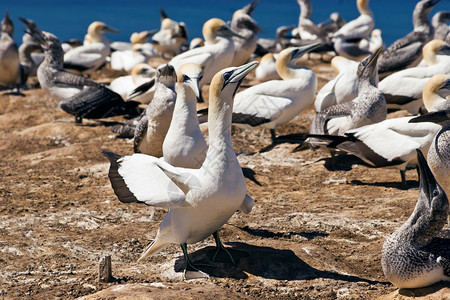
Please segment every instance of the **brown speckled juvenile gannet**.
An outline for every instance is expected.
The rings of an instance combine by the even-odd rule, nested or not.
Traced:
[[[436,237],[447,221],[449,206],[448,198],[443,190],[436,181],[422,153],[418,150],[419,174],[419,197],[413,212],[406,222],[385,240],[382,250],[381,264],[386,278],[399,288],[419,288],[428,286],[440,281],[450,281],[450,239]]]
[[[5,16],[1,22],[0,50],[0,87],[5,88],[13,87],[17,87],[20,83],[19,57],[18,48],[13,38],[14,30],[14,26],[11,20],[7,11]]]

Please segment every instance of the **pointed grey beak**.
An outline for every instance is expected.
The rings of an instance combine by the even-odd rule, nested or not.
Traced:
[[[231,75],[228,80],[228,83],[232,83],[237,82],[243,80],[245,76],[253,70],[258,64],[257,60],[252,62],[248,63],[239,67],[236,67]]]
[[[299,58],[305,54],[317,48],[322,44],[320,43],[314,43],[312,44],[296,48],[292,51],[291,56],[292,56],[291,60],[294,59]]]
[[[232,30],[229,27],[223,26],[219,29],[219,32],[227,36],[231,36],[230,37],[234,36],[238,37],[242,39],[244,39],[246,38]]]
[[[189,76],[189,79],[184,82],[192,89],[198,100],[200,98],[200,94],[199,85],[200,78],[194,78],[196,77],[190,78]]]
[[[114,33],[116,34],[121,33],[119,31],[113,28],[108,26],[104,26],[103,28],[103,32],[106,33]]]
[[[423,192],[424,194],[427,198],[429,204],[431,205],[431,201],[433,197],[433,191],[438,188],[437,187],[437,182],[429,167],[425,158],[422,152],[418,149],[417,150],[417,155],[419,170],[419,191]]]

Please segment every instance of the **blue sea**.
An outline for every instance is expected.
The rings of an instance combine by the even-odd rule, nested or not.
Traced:
[[[112,41],[129,41],[129,37],[133,32],[154,29],[158,29],[160,24],[159,7],[163,8],[169,17],[177,21],[184,21],[187,26],[189,39],[202,36],[201,31],[204,22],[213,17],[217,17],[226,21],[230,20],[234,11],[248,4],[251,0],[216,0],[212,1],[176,0],[110,0],[106,1],[86,0],[69,1],[65,0],[0,0],[0,17],[7,9],[16,25],[15,39],[20,44],[24,26],[17,18],[19,16],[32,19],[37,23],[40,29],[54,33],[61,40],[67,40],[71,38],[83,39],[89,24],[94,20],[102,21],[121,32],[107,35]],[[381,29],[383,39],[387,46],[412,30],[412,12],[417,1],[413,0],[371,0],[369,5],[375,15],[375,27]],[[294,25],[298,23],[299,7],[295,0],[261,0],[254,12],[253,17],[265,31],[260,37],[273,38],[277,27],[284,25]],[[356,0],[312,0],[312,19],[317,23],[327,19],[332,12],[337,11],[348,21],[359,16],[356,6]],[[450,10],[450,0],[442,0],[433,10],[430,17],[439,10]]]

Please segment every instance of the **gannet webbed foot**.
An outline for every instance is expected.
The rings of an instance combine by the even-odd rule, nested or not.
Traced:
[[[183,251],[186,263],[185,267],[183,271],[183,279],[186,280],[196,279],[205,278],[210,278],[209,274],[206,273],[198,269],[190,260],[188,256],[187,249],[187,244],[185,243],[180,245]]]
[[[215,262],[217,261],[222,262],[231,261],[231,263],[236,264],[236,263],[231,253],[231,252],[236,251],[238,252],[250,254],[247,250],[233,249],[226,249],[220,240],[217,230],[216,232],[212,233],[216,243],[216,251],[214,255],[213,260]]]

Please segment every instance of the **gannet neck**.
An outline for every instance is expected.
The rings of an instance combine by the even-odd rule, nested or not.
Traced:
[[[45,45],[43,46],[44,50],[44,62],[48,66],[55,68],[62,69],[64,62],[64,53],[60,43],[58,39],[53,34],[42,31],[45,41]]]
[[[425,32],[429,33],[432,29],[431,25],[429,21],[429,14],[431,10],[434,5],[430,7],[427,3],[431,1],[423,1],[423,0],[418,2],[414,10],[413,15],[413,21],[414,31],[419,32]]]
[[[312,6],[310,0],[297,0],[298,3],[300,7],[300,20],[303,19],[311,19],[312,13]]]
[[[4,33],[8,34],[11,37],[13,37],[14,33],[14,25],[10,18],[9,17],[9,13],[7,10],[5,16],[2,20],[1,23],[1,32]]]
[[[436,53],[443,48],[446,44],[444,41],[440,40],[433,40],[425,44],[425,45],[422,50],[423,57],[427,65],[429,66],[433,65],[437,63],[437,58]]]
[[[434,110],[434,107],[443,102],[448,101],[437,93],[440,89],[446,85],[447,80],[450,80],[450,76],[445,74],[437,74],[430,78],[425,85],[423,89],[422,96],[425,108],[430,112]]]
[[[174,117],[172,119],[171,127],[174,126],[174,128],[180,131],[185,132],[191,132],[199,127],[197,119],[197,108],[196,106],[197,98],[193,90],[189,87],[183,84],[184,83],[177,82],[175,89],[177,95],[177,99],[175,103],[174,113]]]
[[[231,40],[231,38],[219,36],[219,32],[222,27],[227,25],[226,24],[223,20],[217,18],[213,18],[205,22],[205,23],[202,30],[202,33],[204,37],[205,43],[210,44],[214,44],[218,42],[220,37],[221,38],[225,38],[229,40]]]
[[[276,69],[278,73],[283,80],[287,80],[291,79],[300,78],[312,72],[309,68],[296,66],[297,59],[293,59],[292,54],[292,50],[296,48],[289,48],[280,52],[276,60]]]
[[[369,15],[373,15],[372,11],[371,10],[368,5],[369,1],[370,0],[357,0],[357,6],[358,10],[362,16],[364,14]]]

